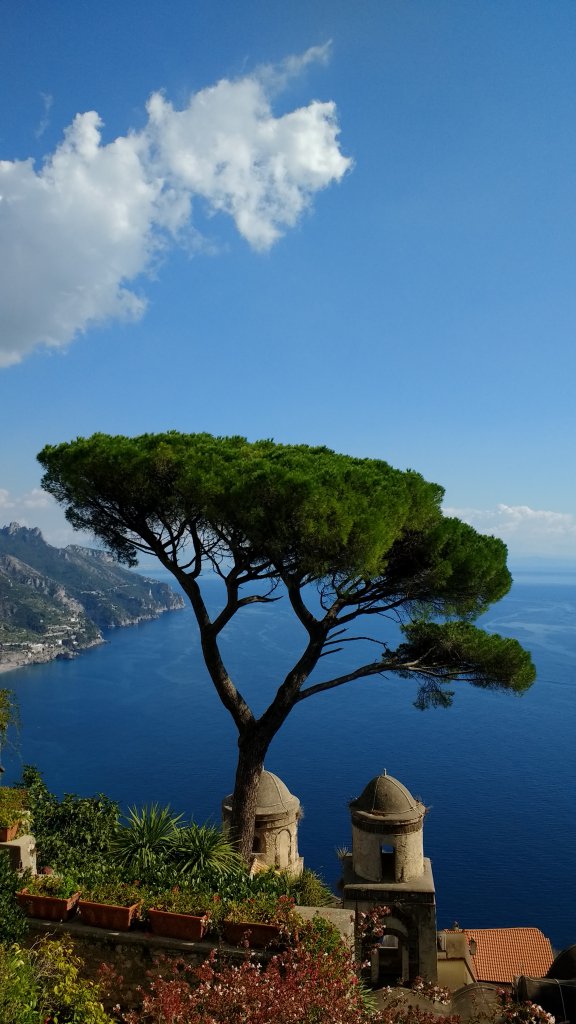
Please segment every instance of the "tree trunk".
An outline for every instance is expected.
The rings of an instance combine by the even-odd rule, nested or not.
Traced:
[[[270,742],[259,737],[251,730],[245,735],[240,737],[238,742],[239,753],[232,804],[230,827],[231,837],[238,851],[248,865],[253,849],[254,831],[258,789],[264,765],[264,758]]]

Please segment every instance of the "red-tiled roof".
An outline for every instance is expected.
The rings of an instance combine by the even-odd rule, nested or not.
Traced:
[[[472,959],[478,981],[501,983],[511,983],[514,977],[522,974],[539,978],[545,976],[554,959],[550,941],[539,929],[531,927],[515,927],[517,928],[464,929],[469,942],[473,938],[476,943],[476,952]]]

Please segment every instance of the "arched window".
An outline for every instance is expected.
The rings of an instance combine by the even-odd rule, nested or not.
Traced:
[[[394,846],[384,843],[380,845],[381,857],[381,862],[382,880],[393,882],[395,879],[395,858],[396,854]]]

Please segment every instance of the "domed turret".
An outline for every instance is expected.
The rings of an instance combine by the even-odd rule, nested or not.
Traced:
[[[422,819],[424,811],[423,805],[414,798],[406,787],[396,779],[385,772],[370,781],[357,799],[351,802],[350,807],[354,814],[370,818],[386,819],[392,821],[405,822]]]
[[[275,817],[299,813],[300,805],[299,800],[291,794],[287,787],[279,777],[272,773],[265,770],[262,773],[258,789],[256,815],[260,817]]]
[[[282,780],[276,774],[263,770],[259,784],[255,816],[255,829],[253,855],[260,865],[285,869],[294,874],[300,874],[303,868],[303,859],[298,855],[297,838],[298,821],[301,815],[299,800],[288,789]],[[222,818],[225,825],[230,822],[232,805],[232,793],[224,799],[222,806]]]
[[[414,798],[406,787],[396,779],[384,772],[370,781],[359,797],[350,804],[352,820],[353,846],[353,868],[358,876],[374,882],[406,882],[423,874],[423,841],[422,830],[425,806]]]
[[[357,916],[383,906],[390,910],[383,920],[384,933],[376,945],[371,938],[369,950],[361,935],[357,935],[359,960],[364,960],[369,952],[372,981],[376,984],[391,984],[397,977],[412,982],[418,975],[433,981],[437,978],[436,926],[435,890],[430,859],[423,857],[423,824],[426,808],[402,783],[384,771],[369,782],[358,797],[350,803],[353,842],[352,853],[343,856],[343,907],[355,910]]]

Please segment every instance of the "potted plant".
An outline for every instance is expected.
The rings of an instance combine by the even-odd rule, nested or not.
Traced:
[[[155,934],[190,941],[200,941],[207,930],[212,916],[213,896],[192,891],[185,888],[175,887],[169,890],[154,896],[152,905],[147,913],[150,929]]]
[[[82,891],[82,897],[79,901],[78,907],[81,919],[84,923],[97,927],[107,928],[117,931],[127,931],[131,926],[132,922],[139,918],[143,899],[142,889],[138,885],[119,882],[99,882]]]
[[[0,787],[0,842],[8,842],[14,839],[17,835],[22,822],[28,814],[27,807],[27,794],[25,789]]]
[[[25,887],[17,893],[18,903],[28,916],[54,921],[62,921],[68,919],[78,903],[80,894],[76,880],[70,876],[64,875],[48,874],[27,877]]]
[[[271,944],[277,943],[280,939],[289,937],[299,924],[300,920],[294,909],[293,897],[285,896],[276,897],[265,894],[259,894],[244,900],[228,902],[223,911],[222,931],[225,941],[235,945],[249,945],[255,948],[263,948]]]

